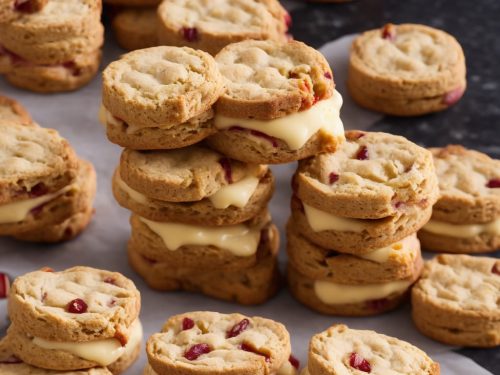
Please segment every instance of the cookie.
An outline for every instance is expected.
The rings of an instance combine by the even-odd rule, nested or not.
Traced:
[[[124,55],[121,59],[110,64],[103,72],[103,105],[111,114],[129,125],[128,132],[144,128],[168,128],[182,124],[195,117],[209,110],[224,90],[223,81],[213,58],[204,52],[185,47],[181,48],[163,46],[134,51]],[[184,129],[181,125],[178,130],[181,134]]]
[[[494,347],[500,345],[500,261],[494,258],[482,257],[474,257],[466,255],[439,255],[426,263],[422,276],[412,290],[412,318],[419,331],[435,340],[454,346],[479,347]]]
[[[300,42],[291,41],[287,43],[268,41],[245,41],[225,47],[215,58],[226,81],[227,91],[217,102],[215,125],[220,131],[207,139],[210,146],[232,158],[252,163],[274,164],[294,161],[314,155],[320,152],[335,151],[337,147],[344,139],[343,125],[339,115],[342,99],[339,93],[334,90],[333,75],[326,59],[317,51]]]
[[[106,133],[109,141],[122,147],[138,150],[157,150],[174,149],[188,146],[199,142],[216,132],[213,120],[214,110],[210,109],[180,124],[163,127],[150,127],[138,128],[134,127],[114,116],[102,105],[99,116],[101,123],[103,123],[106,129]]]
[[[119,11],[118,13],[113,19],[112,25],[115,37],[119,45],[126,50],[132,50],[148,48],[158,45],[157,34],[157,19],[156,8],[129,8]]]
[[[75,215],[92,209],[91,205],[95,195],[96,185],[95,171],[90,163],[80,160],[76,178],[71,183],[54,193],[46,193],[43,187],[35,188],[34,192],[41,192],[30,199],[5,204],[0,206],[0,218],[0,235],[11,235],[19,239],[34,240],[39,239],[56,240],[55,235],[59,232],[58,225]],[[78,225],[84,229],[85,222]],[[66,236],[71,237],[69,232]]]
[[[29,127],[14,123],[10,124],[0,124],[0,131],[2,135],[0,142],[0,205],[34,198],[46,194],[55,193],[71,183],[76,174],[78,161],[69,143],[54,130],[37,127]]]
[[[415,233],[389,246],[372,251],[365,254],[353,255],[340,253],[334,250],[319,247],[300,235],[291,220],[287,227],[287,244],[288,262],[302,274],[306,275],[313,279],[356,285],[391,282],[397,280],[402,280],[410,278],[421,268],[422,260],[420,250],[420,245]]]
[[[80,160],[79,176],[74,184],[76,191],[73,199],[77,201],[76,206],[76,213],[65,219],[62,222],[14,235],[15,238],[23,241],[53,243],[72,240],[87,228],[92,218],[94,211],[93,206],[96,190],[96,175],[92,164],[84,160]]]
[[[419,233],[423,246],[427,249],[440,252],[463,253],[490,252],[495,251],[500,248],[500,160],[493,159],[483,153],[465,148],[459,145],[450,145],[443,148],[431,148],[433,155],[439,182],[440,194],[438,201],[434,206],[431,220],[425,225]]]
[[[0,373],[3,375],[113,375],[108,369],[103,367],[72,371],[56,371],[37,368],[23,362],[12,353],[11,344],[7,337],[0,340]]]
[[[0,124],[8,125],[12,123],[27,125],[32,125],[34,124],[30,114],[22,105],[15,100],[5,96],[0,96]]]
[[[432,215],[432,207],[422,208],[416,206],[410,207],[396,215],[378,219],[356,219],[340,217],[315,208],[301,201],[296,197],[292,197],[291,207],[294,224],[299,232],[310,241],[321,247],[334,249],[340,252],[357,255],[367,253],[393,244],[416,232],[426,224]]]
[[[346,135],[347,141],[342,144],[338,152],[321,154],[301,162],[294,178],[295,193],[304,203],[334,215],[348,218],[369,219],[379,219],[398,215],[415,207],[423,209],[430,207],[437,201],[439,192],[437,180],[431,152],[400,136],[378,132],[347,131]]]
[[[50,93],[76,90],[90,82],[97,73],[101,59],[101,53],[99,49],[84,55],[77,55],[70,61],[54,65],[38,65],[27,62],[19,64],[14,64],[6,73],[5,77],[8,82],[17,87],[40,93]]]
[[[418,348],[404,341],[372,331],[351,329],[344,324],[335,324],[326,330],[313,336],[310,342],[307,368],[302,375],[329,375],[363,373],[386,374],[439,375],[440,371],[439,363],[435,362],[424,352]]]
[[[239,224],[256,216],[265,209],[274,191],[274,178],[270,169],[263,167],[256,170],[257,175],[250,175],[233,184],[225,185],[213,194],[198,201],[186,202],[171,202],[148,197],[127,185],[120,176],[120,169],[116,169],[113,179],[113,191],[115,198],[120,205],[149,220],[160,222],[174,222],[196,225],[210,225],[214,226]]]
[[[466,73],[465,60],[462,48],[455,38],[443,31],[423,25],[413,24],[405,24],[397,25],[387,24],[383,28],[367,31],[354,40],[351,50],[347,86],[354,100],[360,105],[369,109],[399,116],[414,116],[443,110],[456,103],[462,96],[466,87]]]
[[[198,1],[188,0],[171,0],[162,2],[158,8],[158,38],[161,45],[187,46],[205,51],[214,55],[226,46],[244,40],[271,40],[283,41],[287,40],[286,32],[289,26],[290,18],[286,11],[277,0],[223,0],[216,3],[209,0]]]
[[[121,155],[120,166],[120,175],[122,179],[129,187],[150,198],[172,202],[187,202],[198,201],[213,195],[226,186],[236,183],[249,176],[260,176],[268,167],[247,164],[229,159],[217,152],[202,146],[195,145],[188,148],[164,151],[156,151],[142,152],[125,149]]]
[[[404,280],[399,280],[385,283],[358,285],[345,284],[313,279],[307,276],[302,274],[289,263],[287,270],[288,284],[292,295],[301,303],[313,310],[327,315],[348,316],[369,316],[381,314],[395,309],[405,301],[411,286],[419,277],[422,264],[421,262],[418,270],[411,278]]]
[[[289,360],[291,349],[289,333],[282,324],[268,319],[257,317],[249,317],[239,314],[222,314],[214,312],[202,311],[200,312],[191,312],[171,317],[164,325],[161,332],[152,335],[147,342],[146,348],[149,364],[157,374],[197,374],[201,373],[210,374],[244,373],[259,375],[279,373],[280,368]]]
[[[143,256],[129,244],[128,251],[129,262],[131,266],[145,281],[151,288],[163,291],[173,291],[182,290],[199,293],[215,298],[245,305],[252,305],[264,303],[277,293],[280,281],[277,259],[279,244],[278,233],[276,227],[271,227],[273,232],[270,238],[266,239],[264,244],[267,248],[266,253],[257,264],[250,268],[233,271],[229,271],[222,269],[216,269],[200,273],[198,268],[183,268],[173,267],[169,263],[156,261]]]
[[[212,227],[204,226],[195,226],[176,223],[164,223],[154,222],[135,215],[131,216],[132,235],[128,244],[146,258],[169,264],[173,267],[184,268],[192,268],[210,270],[215,268],[229,270],[243,269],[255,265],[260,257],[268,252],[266,243],[260,240],[275,235],[274,228],[270,226],[270,216],[266,213],[262,213],[259,217],[251,221],[237,225]]]
[[[123,6],[130,7],[147,7],[154,6],[160,4],[162,0],[103,0],[104,4]]]

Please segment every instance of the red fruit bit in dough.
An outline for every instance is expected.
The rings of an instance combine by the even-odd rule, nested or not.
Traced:
[[[383,27],[382,32],[382,38],[393,41],[394,40],[396,36],[396,32],[395,27],[393,24],[387,24]]]
[[[206,354],[211,352],[211,349],[208,344],[205,344],[201,343],[203,344],[198,344],[194,345],[185,352],[184,355],[185,358],[191,361],[198,359],[201,355]]]
[[[66,311],[70,313],[77,314],[82,314],[86,312],[88,307],[86,303],[81,299],[77,298],[69,302],[66,308]]]
[[[185,317],[182,322],[182,330],[188,330],[193,328],[195,324],[195,322],[191,319],[187,317]]]
[[[448,106],[450,106],[456,103],[460,100],[464,93],[464,88],[459,87],[447,93],[443,96],[443,103]]]
[[[15,0],[14,5],[14,9],[17,11],[27,13],[33,13],[41,9],[37,6],[36,1],[32,0]]]
[[[239,335],[248,328],[250,324],[249,320],[245,318],[238,323],[233,326],[226,334],[226,338],[231,338],[235,337]]]
[[[367,304],[368,308],[373,309],[371,310],[379,311],[387,307],[389,300],[385,298],[381,298],[383,299],[377,299],[368,301]]]
[[[368,154],[368,150],[366,146],[361,146],[356,155],[356,159],[361,160],[366,160],[369,158]]]
[[[40,271],[45,272],[55,272],[53,271],[55,270],[50,267],[42,267],[40,270]]]
[[[48,188],[42,183],[38,183],[32,187],[29,193],[30,197],[34,198],[42,196],[48,193]]]
[[[231,184],[233,183],[232,175],[232,171],[230,159],[226,158],[221,158],[219,161],[219,163],[223,169],[225,173],[225,178],[228,183]]]
[[[292,19],[291,15],[287,12],[284,17],[284,21],[287,28],[287,30],[291,27],[292,23]]]
[[[332,78],[333,80],[332,74],[329,72],[325,72],[324,75],[324,77],[331,80]]]
[[[189,42],[194,42],[198,40],[199,38],[198,32],[197,28],[193,27],[191,28],[187,27],[183,27],[182,30],[182,34],[184,39]]]
[[[106,277],[103,281],[106,283],[114,285],[116,285],[115,282],[116,281],[115,278],[111,277]]]
[[[492,269],[492,273],[499,275],[500,275],[500,267],[498,263],[495,263]]]
[[[339,175],[334,172],[331,172],[329,175],[329,183],[332,184],[338,181],[339,179]]]
[[[300,366],[300,362],[297,358],[292,355],[290,355],[289,360],[290,364],[296,369],[298,370]]]
[[[489,188],[500,188],[500,178],[498,179],[492,179],[489,181],[488,182],[486,186]]]
[[[10,286],[10,281],[8,275],[0,272],[0,299],[3,299],[8,297]]]
[[[371,373],[371,366],[367,360],[366,360],[360,355],[354,352],[350,354],[349,362],[351,367],[352,367],[363,372]]]

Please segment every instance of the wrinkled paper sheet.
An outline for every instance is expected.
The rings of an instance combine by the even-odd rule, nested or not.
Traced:
[[[58,271],[78,264],[120,272],[134,280],[142,295],[141,319],[145,329],[145,337],[159,331],[164,321],[171,315],[188,311],[205,310],[224,312],[239,312],[252,316],[256,315],[275,319],[285,324],[291,334],[294,353],[301,361],[302,366],[306,363],[308,343],[311,336],[325,329],[333,323],[343,323],[357,329],[371,329],[408,341],[424,350],[433,358],[441,363],[443,374],[466,375],[482,375],[491,374],[466,357],[453,353],[450,347],[439,344],[419,334],[412,325],[409,306],[381,316],[368,318],[348,318],[324,316],[311,311],[294,300],[287,290],[282,290],[278,296],[262,306],[245,307],[219,301],[190,293],[161,293],[153,291],[132,271],[127,262],[126,245],[129,234],[128,211],[119,207],[113,198],[110,183],[113,171],[118,164],[120,148],[108,142],[97,118],[100,101],[100,79],[96,78],[91,84],[74,93],[51,95],[40,95],[15,89],[0,78],[0,93],[15,98],[28,108],[35,120],[45,127],[55,128],[70,141],[80,156],[93,162],[98,172],[98,192],[95,205],[96,214],[89,228],[75,241],[59,245],[35,245],[0,238],[0,272],[5,272],[14,277],[48,265]],[[373,113],[363,110],[353,105],[346,93],[344,80],[346,76],[348,51],[353,36],[347,36],[323,46],[322,51],[335,69],[335,78],[339,92],[344,95],[344,106],[341,113],[346,129],[366,129],[381,117]],[[276,175],[277,189],[270,206],[274,219],[282,231],[289,215],[290,181],[296,164],[272,167]],[[111,42],[107,44],[105,52],[105,63],[115,60],[123,52]],[[7,328],[6,301],[0,301],[0,334]],[[143,349],[140,359],[126,374],[139,375],[146,361],[146,356]],[[284,248],[282,248],[282,267],[285,263]]]

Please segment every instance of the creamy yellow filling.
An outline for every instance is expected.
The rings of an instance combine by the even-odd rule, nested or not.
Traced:
[[[168,249],[174,251],[183,246],[190,245],[207,246],[211,245],[228,251],[237,256],[249,256],[255,254],[260,240],[260,229],[256,228],[251,228],[243,224],[228,226],[211,227],[199,226],[176,223],[157,222],[148,220],[141,217],[140,220],[144,223],[155,233],[160,236]]]
[[[329,305],[342,304],[359,303],[371,300],[386,298],[387,297],[394,293],[402,294],[407,289],[411,286],[411,281],[397,281],[380,284],[354,285],[341,284],[324,281],[315,281],[314,288],[316,295],[322,302]]]
[[[459,225],[435,220],[431,220],[421,229],[435,234],[458,238],[469,238],[474,237],[483,233],[487,233],[495,235],[500,235],[500,218],[491,222],[483,224],[467,224]]]
[[[46,194],[36,198],[19,201],[6,204],[0,206],[0,224],[4,224],[17,223],[22,221],[26,219],[32,209],[33,209],[54,199],[59,196],[64,194],[69,191],[73,189],[77,189],[76,185],[69,185],[54,193],[50,194]]]
[[[383,263],[387,262],[390,258],[396,258],[408,256],[414,258],[417,250],[420,246],[419,242],[415,234],[413,234],[397,242],[390,245],[370,252],[365,254],[356,255],[356,256],[379,263]]]
[[[51,341],[36,337],[33,340],[33,344],[48,350],[59,350],[67,352],[82,359],[95,362],[102,366],[107,366],[118,360],[122,356],[130,354],[141,342],[143,335],[143,331],[141,323],[138,319],[131,327],[130,336],[126,346],[122,346],[119,340],[114,338],[84,342],[63,342]]]
[[[343,136],[344,130],[342,122],[340,118],[340,109],[342,105],[342,97],[336,90],[333,96],[328,99],[320,101],[307,110],[302,111],[277,119],[267,121],[248,119],[239,119],[216,115],[215,120],[215,126],[219,129],[228,129],[236,126],[247,129],[258,131],[267,135],[284,141],[291,150],[297,150],[304,146],[307,141],[316,133],[321,130],[334,136]]]
[[[331,230],[339,231],[360,232],[367,228],[367,223],[359,219],[355,219],[339,217],[315,208],[306,204],[303,204],[306,218],[311,228],[316,232]]]

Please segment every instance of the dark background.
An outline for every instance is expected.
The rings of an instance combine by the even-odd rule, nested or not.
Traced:
[[[293,21],[291,32],[295,38],[317,48],[328,42],[345,35],[379,27],[386,23],[420,23],[442,29],[455,36],[462,46],[466,55],[468,87],[463,99],[449,110],[436,114],[411,118],[385,117],[369,129],[375,131],[382,131],[402,135],[424,146],[442,146],[452,143],[458,143],[484,152],[495,158],[500,158],[500,0],[453,1],[435,0],[360,0],[344,3],[332,4],[291,1],[295,6],[291,13]],[[500,348],[494,349],[462,349],[456,351],[471,358],[494,374],[500,374]]]

